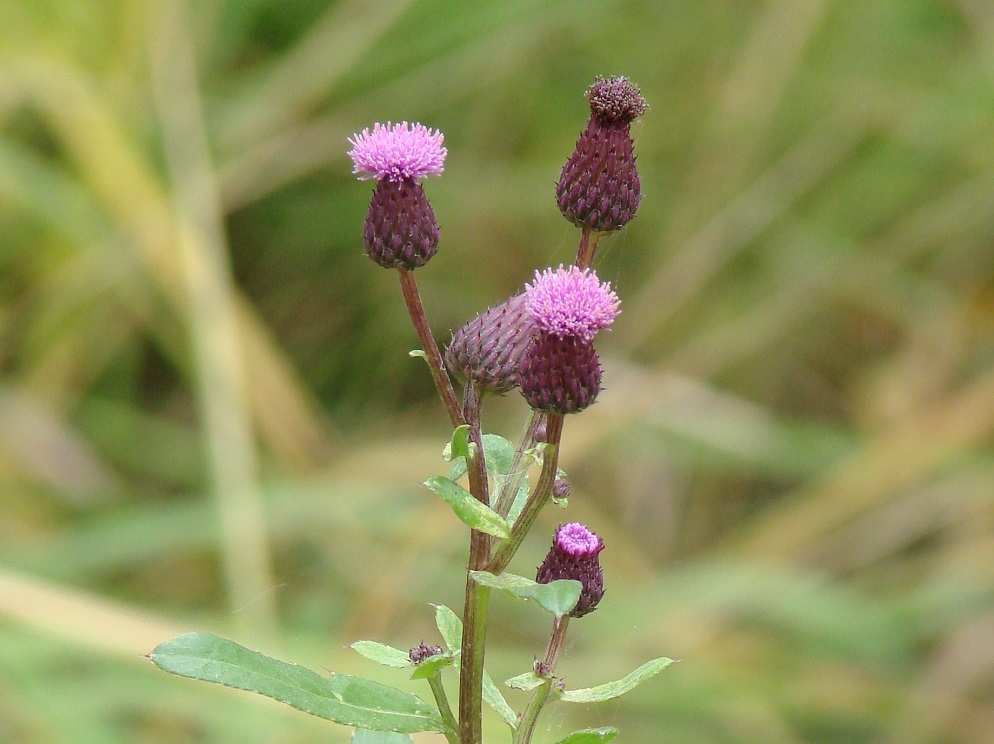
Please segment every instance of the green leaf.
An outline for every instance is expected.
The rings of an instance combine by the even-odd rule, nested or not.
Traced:
[[[484,701],[492,708],[505,723],[513,729],[517,729],[517,716],[513,710],[506,701],[499,689],[488,673],[484,670],[483,679],[482,696]]]
[[[505,681],[505,685],[511,688],[526,691],[532,690],[547,681],[533,671],[529,671],[518,675]]]
[[[228,640],[209,633],[190,633],[161,644],[148,655],[154,664],[165,671],[182,676],[258,693],[289,705],[314,716],[357,728],[408,733],[427,731],[445,732],[446,728],[435,710],[415,695],[375,682],[342,674],[334,674],[327,679],[306,668],[269,657]]]
[[[427,362],[428,361],[427,354],[423,350],[419,349],[415,349],[408,352],[408,356],[412,358],[419,358],[423,359]]]
[[[440,496],[448,504],[459,519],[472,528],[506,540],[510,535],[507,523],[501,516],[479,501],[470,493],[454,482],[447,478],[440,476],[433,476],[423,483],[428,488]]]
[[[370,660],[383,665],[398,668],[408,667],[413,665],[408,652],[374,641],[358,641],[348,646],[362,656]]]
[[[470,449],[470,444],[469,435],[470,429],[469,425],[464,424],[457,427],[453,432],[450,442],[446,447],[444,451],[443,456],[446,461],[454,460],[456,458],[463,458],[464,462],[469,455]]]
[[[594,729],[590,728],[576,731],[571,734],[564,739],[560,740],[557,744],[600,744],[608,741],[612,739],[619,733],[618,729],[609,726]]]
[[[388,731],[375,731],[366,729],[356,728],[350,741],[350,744],[412,744],[412,738],[407,734]]]
[[[515,455],[514,446],[506,439],[496,434],[483,434],[482,439],[486,468],[493,481],[493,492],[498,492],[506,479]],[[446,477],[455,482],[467,472],[466,456],[468,449],[468,425],[457,428],[456,433],[461,429],[466,428],[467,450],[456,451],[455,434],[452,442],[446,446],[443,456],[446,461],[451,460],[451,465]]]
[[[466,459],[463,457],[454,459],[446,475],[449,480],[458,481],[468,470]]]
[[[520,515],[528,499],[530,487],[527,479],[523,478],[520,483],[514,498],[508,511],[507,521],[512,527]]]
[[[574,690],[568,690],[563,693],[561,699],[568,702],[584,703],[601,702],[615,698],[628,692],[642,682],[658,673],[674,662],[670,659],[663,657],[655,659],[644,664],[622,679],[593,687]]]
[[[459,652],[461,647],[462,627],[462,623],[460,619],[451,609],[444,605],[435,605],[435,621],[441,635],[449,651],[454,654]]]
[[[558,616],[566,615],[577,605],[583,585],[578,581],[567,579],[557,580],[543,585],[524,577],[507,573],[496,575],[483,571],[470,571],[472,578],[478,583],[503,591],[513,597],[524,600],[533,600],[544,609]]]
[[[433,677],[440,672],[441,669],[452,664],[455,659],[451,654],[437,654],[424,660],[418,664],[411,676],[411,680],[420,679],[427,679]]]
[[[436,605],[436,624],[445,643],[450,652],[454,655],[460,651],[463,625],[460,619],[449,607],[442,605]],[[483,699],[497,713],[499,717],[513,729],[517,727],[517,717],[504,698],[499,689],[485,670],[483,676]]]
[[[494,434],[483,434],[482,439],[487,469],[492,475],[507,475],[510,471],[516,452],[514,445],[504,437]]]

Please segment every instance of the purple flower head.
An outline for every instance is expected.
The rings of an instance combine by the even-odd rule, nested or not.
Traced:
[[[562,525],[558,528],[554,538],[556,549],[573,558],[590,557],[595,555],[603,549],[603,542],[592,532],[581,523],[575,522]]]
[[[569,614],[573,617],[580,617],[594,610],[604,595],[604,578],[599,562],[599,553],[603,550],[604,542],[582,524],[574,522],[562,525],[557,529],[551,549],[537,571],[536,578],[537,583],[546,584],[556,580],[569,579],[580,581],[582,585],[581,593],[576,606]]]
[[[540,330],[560,338],[571,337],[590,342],[599,330],[609,327],[619,312],[620,299],[610,288],[610,283],[600,283],[594,270],[571,266],[566,270],[562,264],[556,269],[546,269],[544,273],[536,272],[534,282],[525,286],[529,312]]]
[[[352,147],[349,154],[354,163],[353,173],[361,180],[374,179],[396,182],[407,180],[415,181],[428,175],[438,175],[442,173],[447,150],[443,145],[444,136],[439,130],[432,130],[418,123],[409,123],[405,121],[400,123],[375,124],[371,133],[368,127],[348,140]]]

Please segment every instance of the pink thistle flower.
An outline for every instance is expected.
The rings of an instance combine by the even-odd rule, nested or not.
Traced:
[[[547,269],[542,273],[536,271],[534,283],[526,285],[528,310],[539,329],[560,338],[572,337],[587,342],[591,341],[598,331],[610,326],[619,312],[620,299],[610,288],[610,282],[601,283],[593,270],[571,266],[566,270],[562,264],[556,269]]]
[[[564,553],[574,558],[596,555],[603,549],[603,542],[592,532],[581,523],[574,522],[561,525],[555,535],[555,543],[557,548]]]
[[[599,562],[599,554],[604,548],[603,542],[600,538],[581,523],[574,522],[558,526],[552,546],[544,561],[538,568],[536,576],[537,583],[546,584],[556,580],[567,579],[578,580],[582,585],[580,596],[576,606],[569,614],[577,618],[587,614],[595,609],[604,595],[604,577]]]
[[[442,173],[447,150],[443,145],[444,136],[440,131],[430,129],[418,123],[409,123],[405,121],[397,124],[385,124],[375,123],[372,132],[367,128],[347,140],[352,146],[349,155],[354,164],[353,173],[361,180],[375,179],[396,182],[406,180],[415,181],[428,175],[438,175]]]

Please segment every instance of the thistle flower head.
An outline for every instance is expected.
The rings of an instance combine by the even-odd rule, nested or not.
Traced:
[[[537,570],[536,581],[543,584],[560,579],[570,579],[580,581],[582,585],[581,594],[576,606],[569,614],[573,617],[580,617],[594,610],[604,594],[603,573],[599,564],[599,554],[604,546],[603,541],[581,523],[574,522],[562,525],[557,529],[552,546],[541,566]]]
[[[349,155],[354,164],[353,173],[361,180],[374,179],[398,182],[405,180],[415,181],[428,175],[438,175],[442,173],[447,150],[443,145],[444,137],[440,131],[430,129],[418,123],[409,123],[405,121],[397,124],[375,124],[371,132],[367,127],[347,140],[352,146]]]
[[[599,78],[586,91],[591,113],[587,125],[581,134],[572,153],[563,167],[556,190],[557,203],[563,215],[576,226],[599,232],[610,232],[622,229],[635,215],[641,200],[641,188],[630,130],[630,123],[649,108],[636,86],[625,77]]]
[[[561,338],[570,337],[589,342],[599,330],[609,327],[619,312],[620,299],[610,288],[610,283],[601,283],[593,270],[571,266],[568,270],[561,265],[556,269],[547,269],[541,273],[536,271],[534,283],[526,285],[526,293],[528,310],[537,327],[544,332]]]
[[[603,543],[597,536],[581,523],[574,522],[561,525],[557,530],[554,540],[556,548],[565,554],[575,558],[597,555],[603,548]]]
[[[589,102],[592,115],[604,123],[617,121],[629,123],[646,112],[648,108],[647,102],[641,95],[638,87],[624,76],[618,76],[607,78],[598,76],[586,91],[585,95]]]

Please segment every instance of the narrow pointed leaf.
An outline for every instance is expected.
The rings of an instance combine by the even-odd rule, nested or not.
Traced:
[[[440,633],[449,651],[454,654],[458,652],[461,646],[462,627],[462,623],[460,619],[451,609],[444,605],[436,605],[435,620]]]
[[[568,702],[585,703],[602,702],[615,698],[628,692],[642,682],[658,673],[674,662],[670,659],[665,657],[655,659],[644,664],[622,679],[593,687],[574,690],[568,690],[563,693],[561,699]]]
[[[471,575],[475,581],[483,585],[500,590],[515,598],[534,601],[544,609],[558,616],[566,615],[577,605],[583,585],[578,581],[567,579],[556,580],[545,584],[540,584],[528,578],[508,573],[497,575],[483,571],[470,571]]]
[[[557,744],[600,744],[608,741],[612,739],[619,733],[617,728],[609,727],[591,728],[585,729],[574,732],[564,739],[560,740]]]
[[[484,670],[482,693],[483,700],[497,713],[501,720],[513,729],[517,729],[517,716],[501,693],[499,689],[488,673]]]
[[[451,609],[444,605],[436,605],[436,624],[449,651],[454,655],[460,651],[463,626],[461,620]],[[484,701],[493,708],[500,718],[512,728],[516,728],[517,722],[517,717],[504,698],[499,689],[488,673],[484,670],[482,691]]]
[[[398,668],[413,666],[408,652],[374,641],[358,641],[348,646],[364,657],[370,660],[383,665]]]
[[[386,731],[376,731],[365,729],[355,729],[349,744],[412,744],[412,738],[407,734]]]
[[[258,693],[289,705],[314,716],[357,728],[404,733],[427,731],[445,732],[446,728],[435,710],[415,695],[376,682],[341,674],[325,678],[306,668],[269,657],[228,640],[208,633],[191,633],[161,644],[148,656],[159,668],[177,675]]]
[[[526,691],[532,690],[545,682],[545,680],[534,672],[529,671],[506,680],[504,684],[511,688]]]
[[[501,516],[479,501],[470,493],[454,482],[442,476],[434,476],[425,481],[424,485],[437,494],[448,504],[459,519],[472,528],[506,540],[510,535],[507,523]]]

